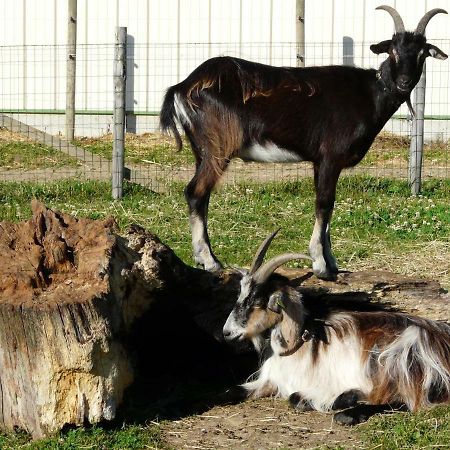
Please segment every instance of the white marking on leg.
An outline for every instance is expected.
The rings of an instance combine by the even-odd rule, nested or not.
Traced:
[[[315,224],[309,247],[310,254],[313,259],[313,270],[316,275],[320,277],[326,277],[338,272],[338,268],[336,260],[331,250],[330,239],[330,223],[325,224],[322,218],[316,218]]]
[[[266,141],[264,144],[254,143],[249,147],[243,150],[239,153],[239,157],[245,161],[266,162],[298,162],[304,159],[299,155],[286,149],[279,147],[271,141]]]
[[[318,276],[325,276],[329,275],[327,268],[325,259],[323,254],[324,250],[323,242],[322,231],[323,226],[321,218],[316,218],[315,224],[309,246],[309,250],[310,254],[313,259],[313,272]]]
[[[206,240],[206,223],[195,213],[190,213],[189,219],[192,236],[192,244],[195,262],[205,267],[205,270],[212,271],[216,271],[220,269],[221,265],[214,257],[211,249]]]

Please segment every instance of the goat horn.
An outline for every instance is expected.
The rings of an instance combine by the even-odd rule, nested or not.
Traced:
[[[386,11],[390,14],[394,21],[395,29],[396,33],[400,33],[405,32],[405,27],[402,19],[400,15],[393,7],[385,5],[381,5],[376,8],[378,10],[384,10]]]
[[[279,228],[269,235],[262,243],[258,249],[254,258],[252,262],[249,274],[254,274],[260,267],[262,263],[266,253],[272,241],[279,231],[281,229]]]
[[[448,12],[443,9],[439,8],[435,8],[426,13],[422,18],[417,26],[416,31],[415,29],[415,34],[420,34],[424,35],[425,34],[425,30],[428,23],[433,16],[439,13],[441,13],[448,14],[446,13]]]
[[[256,284],[263,284],[278,267],[289,261],[299,259],[307,259],[312,261],[311,257],[307,255],[299,253],[287,253],[280,255],[273,258],[268,261],[255,272],[252,278]]]

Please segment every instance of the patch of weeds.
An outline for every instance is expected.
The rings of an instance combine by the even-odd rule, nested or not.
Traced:
[[[127,133],[125,140],[125,157],[126,163],[134,163],[143,165],[150,164],[154,164],[168,166],[185,166],[194,164],[194,158],[191,149],[185,141],[181,150],[177,152],[174,139],[157,133],[146,133],[138,135],[130,133]],[[101,156],[108,160],[112,160],[112,155],[113,139],[111,133],[103,136],[95,138],[82,137],[75,139],[75,144],[93,153]]]
[[[27,434],[23,432],[13,433],[4,433],[0,434],[0,448],[3,450],[24,449],[41,450],[78,450],[83,448],[97,450],[141,450],[145,448],[152,449],[168,449],[163,444],[160,431],[157,425],[142,426],[132,425],[126,425],[119,429],[107,429],[96,426],[89,428],[77,428],[71,429],[65,432],[61,432],[51,437],[35,441],[31,441],[31,437]]]
[[[8,170],[18,170],[47,169],[51,168],[54,169],[64,167],[78,167],[80,164],[77,159],[71,157],[53,147],[38,143],[25,141],[11,142],[7,142],[0,140],[0,168]]]
[[[441,406],[414,414],[412,413],[396,413],[374,417],[365,424],[361,425],[360,430],[363,442],[370,446],[367,448],[378,448],[386,450],[437,448],[442,449],[449,447],[450,439],[450,407]]]
[[[434,180],[425,182],[422,196],[411,198],[407,183],[394,180],[355,176],[342,178],[338,187],[335,209],[331,226],[334,251],[343,269],[350,263],[354,267],[377,254],[389,262],[389,255],[412,254],[418,243],[445,242],[450,240],[450,217],[448,213],[448,201],[450,197],[450,180]],[[314,223],[314,188],[312,179],[305,179],[293,183],[241,184],[223,186],[211,196],[209,226],[212,245],[218,257],[225,263],[242,266],[249,264],[260,242],[275,229],[282,229],[270,248],[268,256],[288,251],[306,252]],[[0,220],[25,220],[31,215],[30,200],[35,197],[50,206],[78,217],[99,218],[113,216],[122,230],[130,224],[136,223],[155,233],[187,263],[193,263],[186,205],[183,193],[184,183],[172,183],[167,194],[157,194],[139,185],[126,183],[123,201],[112,201],[109,182],[78,182],[66,181],[49,184],[19,183],[0,183]],[[302,261],[290,264],[303,266],[308,264]]]

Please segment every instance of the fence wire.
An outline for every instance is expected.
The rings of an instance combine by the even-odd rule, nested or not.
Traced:
[[[113,110],[113,43],[77,46],[76,111],[75,140],[69,144],[65,139],[66,63],[67,46],[0,46],[0,150],[0,181],[33,181],[46,183],[69,178],[111,180]],[[187,182],[193,175],[193,158],[187,146],[180,152],[176,152],[172,138],[158,134],[158,113],[166,88],[185,78],[200,63],[212,56],[229,55],[278,66],[296,66],[296,43],[268,43],[136,44],[129,35],[127,46],[127,66],[125,163],[132,180],[156,190],[165,190],[175,181]],[[425,119],[423,178],[450,178],[450,115],[448,63],[436,60],[427,64],[427,81]],[[407,178],[411,119],[404,104],[386,126],[360,164],[347,172],[389,177]],[[369,53],[368,43],[357,43],[345,38],[341,43],[325,43],[306,46],[306,65],[348,64],[363,67],[378,67],[383,58]],[[267,164],[245,163],[235,160],[224,177],[225,182],[253,181],[258,182],[295,180],[312,174],[309,163],[289,164]],[[450,39],[432,42],[444,50],[450,49]]]

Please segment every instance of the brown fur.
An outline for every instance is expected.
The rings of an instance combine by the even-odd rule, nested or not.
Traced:
[[[264,331],[274,326],[281,321],[282,317],[281,315],[267,309],[256,307],[255,306],[249,316],[247,323],[245,336],[250,339],[260,334]]]

